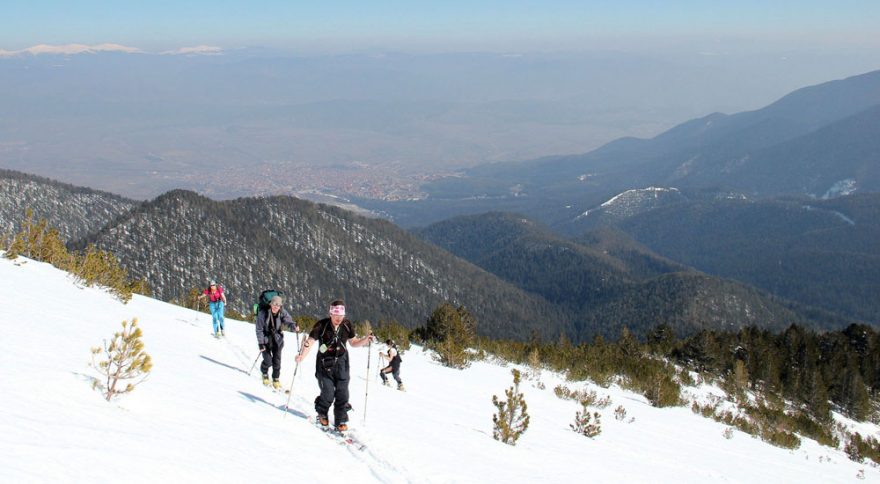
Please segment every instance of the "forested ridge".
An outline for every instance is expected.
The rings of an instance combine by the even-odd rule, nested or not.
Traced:
[[[524,339],[533,330],[546,331],[550,334],[571,333],[567,321],[553,305],[520,290],[385,221],[362,217],[335,207],[316,204],[290,197],[248,198],[217,202],[187,191],[172,191],[125,214],[98,232],[73,244],[80,248],[92,243],[115,254],[134,277],[146,279],[159,299],[184,299],[193,288],[203,286],[213,277],[226,287],[231,307],[246,313],[261,289],[276,288],[286,293],[290,311],[314,316],[323,316],[328,302],[336,298],[345,299],[357,319],[395,320],[408,327],[419,325],[432,307],[446,301],[465,306],[484,321],[482,332]]]
[[[578,339],[583,340],[601,334],[608,338],[616,338],[624,326],[641,338],[657,324],[667,324],[681,337],[703,329],[734,330],[751,325],[780,330],[795,322],[810,327],[841,328],[850,321],[828,312],[791,303],[739,282],[707,275],[653,253],[621,232],[610,228],[593,231],[576,241],[561,238],[540,225],[519,215],[499,213],[458,217],[420,229],[416,233],[531,293],[546,299],[568,311],[574,322]]]

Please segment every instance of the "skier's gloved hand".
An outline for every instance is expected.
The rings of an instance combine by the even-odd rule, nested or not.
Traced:
[[[267,348],[263,345],[261,345],[259,346],[260,352],[264,352],[266,349]]]

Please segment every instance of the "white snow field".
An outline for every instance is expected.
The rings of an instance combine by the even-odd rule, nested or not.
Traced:
[[[602,434],[592,440],[569,430],[579,404],[557,398],[552,390],[562,379],[544,371],[545,391],[529,381],[522,384],[532,424],[515,447],[492,440],[493,394],[502,397],[512,382],[510,368],[482,361],[463,371],[443,368],[417,347],[403,354],[402,376],[408,392],[381,386],[376,376],[378,347],[352,349],[351,402],[355,410],[350,415],[353,432],[368,448],[359,450],[328,437],[308,421],[317,391],[312,356],[298,369],[289,414],[282,412],[286,397],[262,387],[258,369],[246,375],[258,351],[252,324],[227,319],[227,339],[212,338],[210,316],[137,295],[125,306],[100,288],[82,288],[69,275],[41,262],[0,259],[0,482],[325,482],[330,483],[393,482],[469,483],[682,482],[804,483],[857,482],[861,470],[866,481],[880,481],[878,468],[849,461],[842,452],[807,440],[794,452],[774,447],[734,430],[731,440],[722,436],[726,426],[693,414],[687,407],[654,409],[640,396],[620,389],[591,386],[614,401],[602,411]],[[97,373],[89,366],[90,350],[119,330],[121,321],[137,317],[147,352],[154,358],[154,368],[148,379],[129,394],[109,403],[90,385]],[[290,332],[284,352],[282,383],[291,384],[297,338]],[[613,409],[619,405],[626,407],[627,421],[614,420]],[[349,301],[350,315],[356,318],[357,301]],[[568,383],[575,390],[586,384]],[[367,375],[368,353],[372,367]]]

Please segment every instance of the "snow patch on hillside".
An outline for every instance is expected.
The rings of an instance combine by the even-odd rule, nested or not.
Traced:
[[[838,211],[821,208],[813,207],[815,206],[806,205],[802,207],[807,210],[814,211],[825,212],[830,214],[840,219],[844,222],[850,225],[855,226],[856,222],[852,219],[846,215]]]
[[[627,190],[616,195],[597,207],[587,210],[575,219],[578,219],[599,213],[610,215],[617,218],[626,218],[676,200],[683,199],[683,196],[677,188],[651,187]]]
[[[850,178],[835,182],[826,192],[821,198],[823,199],[827,199],[850,195],[857,191],[857,180]]]

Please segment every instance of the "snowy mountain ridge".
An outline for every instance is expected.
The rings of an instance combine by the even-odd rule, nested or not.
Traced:
[[[11,261],[0,257],[0,290],[5,302],[0,308],[0,413],[0,480],[7,482],[114,482],[124,475],[127,482],[183,481],[216,482],[268,481],[347,482],[485,482],[488,478],[500,482],[593,482],[850,482],[860,474],[875,481],[880,475],[876,469],[847,460],[842,452],[805,439],[798,450],[779,449],[734,430],[726,438],[724,425],[702,418],[683,407],[656,409],[641,396],[612,386],[606,389],[581,382],[566,382],[547,371],[539,377],[544,389],[532,378],[521,385],[532,418],[530,427],[514,448],[492,440],[492,394],[502,397],[511,383],[510,366],[500,362],[478,362],[463,372],[442,367],[417,347],[403,354],[402,376],[409,390],[405,393],[378,385],[376,349],[352,349],[351,420],[353,431],[368,447],[361,451],[328,438],[307,421],[317,389],[311,357],[294,373],[295,334],[287,334],[281,379],[285,386],[294,381],[290,412],[282,412],[286,398],[261,386],[258,373],[246,374],[257,352],[252,324],[227,320],[227,340],[214,340],[210,335],[210,316],[137,295],[125,306],[100,289],[79,287],[68,275],[46,264],[21,258]],[[130,394],[108,404],[90,385],[97,373],[88,367],[89,350],[136,316],[144,333],[143,342],[155,365],[148,379]],[[610,407],[595,410],[602,414],[602,434],[591,440],[568,429],[580,405],[556,397],[552,389],[559,384],[592,389],[613,399]],[[695,399],[707,399],[718,390],[706,386],[688,389]],[[877,435],[877,426],[853,423],[865,434]],[[628,418],[616,421],[611,410],[621,404]]]
[[[139,48],[111,43],[102,43],[93,45],[81,44],[62,44],[58,45],[46,44],[41,44],[18,50],[6,50],[0,49],[0,58],[47,55],[57,55],[68,56],[72,55],[106,53],[145,54],[150,53]],[[163,51],[158,54],[162,55],[219,55],[223,53],[223,49],[215,46],[199,45],[190,47],[184,47]]]
[[[665,205],[679,201],[686,200],[685,196],[676,188],[672,187],[667,188],[650,186],[642,189],[633,189],[624,191],[607,200],[597,207],[588,210],[574,219],[576,220],[593,215],[602,214],[613,218],[622,219]]]

